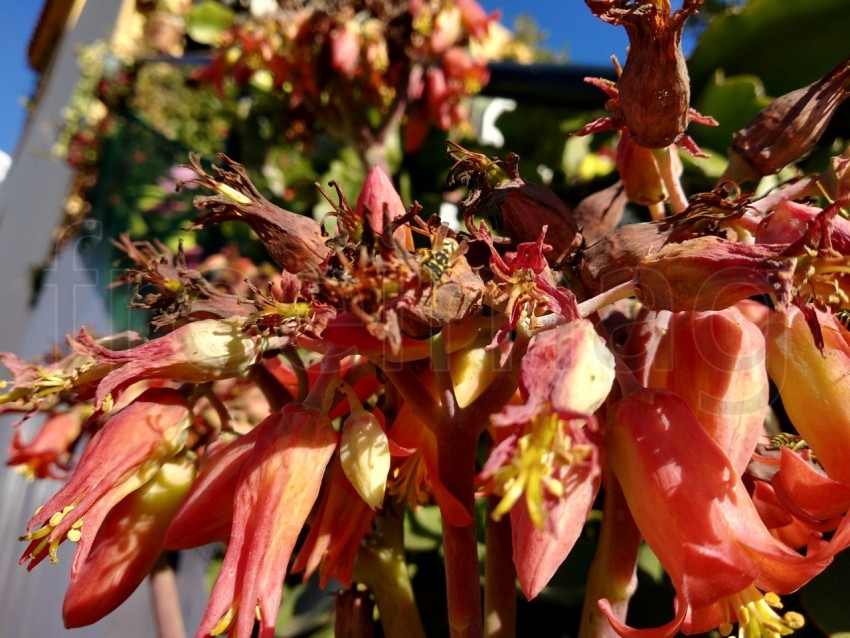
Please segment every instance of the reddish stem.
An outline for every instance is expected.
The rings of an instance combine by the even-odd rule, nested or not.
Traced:
[[[486,557],[485,564],[484,633],[486,638],[513,638],[516,634],[516,588],[515,583],[516,573],[512,558],[512,537],[509,517],[503,517],[498,521],[493,520],[491,513],[500,500],[496,496],[489,496],[487,503],[487,518],[485,530]]]
[[[174,572],[164,554],[159,558],[156,566],[149,576],[157,633],[160,638],[185,638],[186,634],[184,628],[175,576]]]
[[[456,526],[443,522],[443,543],[445,558],[449,625],[451,638],[479,638],[483,636],[481,594],[475,525]],[[456,421],[444,420],[436,430],[439,460],[439,478],[442,483],[473,517],[475,462],[476,433],[472,425],[461,418]]]

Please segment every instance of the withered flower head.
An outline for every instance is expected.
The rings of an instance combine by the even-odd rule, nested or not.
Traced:
[[[656,253],[645,258],[636,266],[634,279],[636,296],[650,310],[692,311],[721,310],[749,297],[760,294],[775,294],[780,305],[786,305],[790,299],[795,260],[781,257],[769,246],[737,243],[712,236],[702,236],[679,243],[667,245]]]
[[[820,79],[804,87],[781,96],[760,112],[747,127],[737,133],[729,151],[730,163],[722,179],[741,181],[758,179],[763,176],[774,174],[809,151],[819,139],[836,110],[850,94],[844,89],[850,80],[850,58],[847,58]]]
[[[449,182],[465,182],[471,190],[463,203],[465,220],[470,231],[475,232],[471,223],[473,215],[484,213],[492,207],[498,208],[505,231],[516,243],[535,242],[538,238],[542,227],[549,226],[545,242],[553,248],[546,255],[547,262],[554,267],[564,263],[575,254],[582,242],[582,238],[575,220],[561,199],[552,191],[542,186],[526,182],[519,174],[518,157],[512,154],[504,161],[489,158],[485,155],[469,151],[451,142],[447,155],[456,162],[449,174]]]
[[[199,271],[188,267],[182,243],[176,254],[160,242],[134,241],[124,232],[118,241],[112,240],[113,245],[125,254],[136,266],[125,271],[110,287],[127,284],[132,286],[135,300],[129,303],[129,307],[153,310],[154,315],[150,323],[156,330],[193,320],[213,318],[223,319],[235,316],[248,316],[253,308],[239,295],[229,294],[214,285]]]
[[[586,292],[591,295],[597,295],[617,285],[623,284],[631,279],[636,265],[647,255],[657,251],[665,245],[671,233],[671,228],[656,222],[634,223],[614,229],[583,251],[581,260],[576,269],[576,273]]]
[[[619,105],[622,117],[637,144],[650,148],[663,148],[679,140],[688,124],[690,95],[689,78],[681,44],[682,32],[686,19],[697,12],[704,0],[684,0],[682,9],[671,13],[670,0],[584,0],[595,16],[613,25],[623,25],[627,32],[630,43],[625,66],[617,84],[619,91]]]
[[[218,156],[228,164],[228,170],[213,166],[215,178],[206,173],[201,166],[199,155],[190,154],[192,168],[199,177],[185,183],[197,183],[215,192],[213,196],[197,196],[194,201],[195,208],[210,211],[202,217],[195,219],[190,231],[226,221],[240,221],[249,225],[257,234],[272,258],[281,268],[293,273],[317,270],[328,254],[319,224],[311,218],[279,208],[264,198],[251,182],[244,167],[222,154]]]

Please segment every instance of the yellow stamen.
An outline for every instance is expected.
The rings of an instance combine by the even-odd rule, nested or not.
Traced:
[[[211,631],[210,634],[212,636],[216,636],[221,634],[226,631],[229,627],[233,619],[234,613],[233,607],[230,607]]]
[[[566,490],[557,473],[558,468],[584,462],[592,452],[587,445],[575,444],[566,431],[565,423],[554,413],[543,411],[530,422],[528,432],[517,441],[517,449],[510,463],[497,470],[494,476],[497,491],[503,497],[492,513],[494,520],[498,520],[508,512],[524,493],[530,518],[541,529],[545,521],[544,503],[547,496],[562,498]]]
[[[792,634],[796,630],[802,628],[805,623],[804,617],[796,612],[787,612],[781,616],[774,610],[782,609],[783,605],[779,596],[772,592],[762,593],[753,585],[733,597],[729,602],[733,607],[739,625],[738,638],[778,638]],[[719,628],[721,634],[725,636],[731,634],[731,624],[723,623]]]
[[[216,182],[215,186],[218,191],[228,199],[239,204],[250,204],[252,200],[232,187],[228,185]]]

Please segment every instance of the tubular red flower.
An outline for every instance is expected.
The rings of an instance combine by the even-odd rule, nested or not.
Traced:
[[[319,568],[319,585],[323,589],[331,577],[346,586],[350,586],[356,558],[362,539],[370,530],[376,514],[354,489],[344,474],[336,456],[329,466],[328,477],[309,533],[292,566],[293,573],[303,572],[305,581]]]
[[[97,344],[83,328],[73,346],[81,353],[91,357],[99,364],[107,364],[119,367],[102,379],[98,385],[95,399],[98,406],[110,395],[137,381],[166,378],[184,382],[201,383],[242,375],[259,360],[266,349],[281,344],[278,337],[255,337],[243,331],[245,318],[236,317],[226,320],[209,319],[189,323],[163,336],[127,350],[117,351],[109,350]]]
[[[84,419],[80,409],[73,409],[60,413],[49,415],[45,422],[39,426],[39,430],[29,443],[23,443],[20,429],[16,430],[9,445],[7,465],[12,466],[29,478],[64,478],[71,456],[70,450],[72,445],[81,435]]]
[[[210,543],[227,541],[233,521],[233,505],[237,481],[262,431],[255,428],[248,433],[228,442],[218,441],[210,449],[199,474],[187,496],[173,518],[165,536],[163,546],[169,549],[186,549]]]
[[[272,638],[288,564],[298,536],[318,496],[325,469],[337,445],[337,436],[327,416],[319,410],[298,404],[289,404],[257,427],[258,444],[251,451],[237,482],[231,536],[221,569],[197,636],[216,635],[227,631],[228,636],[250,636],[256,617],[260,622],[259,638]]]
[[[783,622],[761,601],[759,590],[787,594],[802,586],[828,565],[834,549],[815,544],[807,556],[802,556],[774,538],[763,524],[737,472],[723,452],[705,432],[690,409],[680,397],[668,391],[643,389],[629,394],[610,408],[606,433],[608,459],[623,488],[623,492],[640,531],[672,579],[677,589],[676,619],[662,629],[648,630],[647,635],[669,636],[679,630],[688,634],[734,623],[741,607],[754,606],[753,623]],[[620,635],[637,635],[642,632],[626,627],[608,615]],[[797,615],[784,620],[792,630],[800,621]],[[767,605],[775,602],[776,594],[766,594]]]
[[[847,461],[850,450],[850,394],[847,390],[847,376],[850,372],[850,332],[832,315],[812,308],[813,318],[823,339],[822,347],[818,348],[803,311],[791,306],[784,312],[777,312],[765,328],[767,347],[767,367],[771,378],[778,387],[784,407],[792,423],[814,453],[830,478],[850,486],[850,466]]]
[[[673,317],[667,332],[661,341],[650,371],[649,386],[673,390],[686,402],[708,434],[728,456],[739,475],[745,470],[761,434],[768,405],[768,380],[764,363],[765,351],[764,338],[759,328],[750,322],[735,308],[715,312],[681,313]]]
[[[66,539],[79,541],[71,572],[73,578],[88,556],[99,528],[110,511],[126,496],[148,482],[165,462],[181,450],[185,442],[191,414],[181,393],[167,389],[152,389],[145,392],[127,407],[113,415],[89,443],[69,481],[27,523],[27,532],[21,539],[31,541],[21,559],[21,564],[27,562],[30,570],[47,556],[56,563],[58,545]]]
[[[738,243],[712,236],[702,236],[679,243],[668,244],[657,252],[646,257],[637,264],[634,276],[636,297],[651,310],[690,311],[721,310],[751,296],[769,293],[777,295],[780,305],[789,302],[795,261],[776,254],[775,250],[767,246]]]
[[[114,610],[128,598],[153,568],[162,551],[162,541],[171,518],[194,480],[196,469],[194,455],[186,453],[167,461],[150,481],[123,499],[109,514],[99,530],[91,551],[69,586],[63,604],[63,619],[66,627],[71,628],[92,624]]]

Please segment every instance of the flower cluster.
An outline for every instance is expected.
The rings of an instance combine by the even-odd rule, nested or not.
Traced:
[[[844,158],[836,158],[826,172],[756,198],[726,184],[686,197],[674,161],[688,121],[693,120],[680,44],[684,21],[702,2],[692,0],[672,15],[668,1],[586,0],[595,15],[626,28],[633,44],[621,76],[608,90],[612,117],[581,132],[613,127],[622,136],[618,159],[628,199],[653,207],[655,220],[611,230],[589,242],[577,218],[552,192],[522,179],[517,156],[496,159],[449,144],[450,182],[466,186],[464,231],[455,231],[416,204],[407,207],[384,169],[372,168],[353,207],[337,184],[333,229],[270,203],[252,183],[245,168],[222,154],[212,169],[192,155],[190,184],[210,192],[197,197],[195,228],[233,221],[250,225],[274,262],[274,272],[250,283],[211,279],[159,245],[121,240],[135,266],[123,279],[142,288],[133,305],[149,310],[158,336],[117,335],[97,340],[84,329],[68,341],[73,354],[45,365],[0,353],[12,379],[3,383],[0,410],[47,417],[29,445],[16,433],[8,461],[33,478],[68,474],[68,482],[27,522],[21,563],[32,569],[67,540],[77,544],[63,615],[68,628],[93,623],[122,604],[165,553],[217,542],[227,547],[197,636],[273,636],[286,576],[301,573],[373,596],[386,636],[423,635],[404,558],[402,512],[434,503],[441,513],[451,634],[481,637],[485,618],[510,622],[515,576],[528,599],[538,595],[572,551],[595,508],[602,507],[601,531],[584,598],[584,635],[667,636],[717,631],[751,637],[788,635],[805,623],[800,612],[783,611],[780,596],[793,593],[825,569],[850,542],[850,392],[850,292],[850,226],[844,216]],[[443,98],[463,54],[457,43],[486,34],[490,21],[473,1],[365,4],[381,14],[300,9],[272,26],[297,47],[279,48],[247,27],[233,31],[233,42],[214,68],[221,76],[266,71],[291,94],[292,107],[323,102],[354,98],[320,79],[331,71],[365,109],[390,107],[400,90],[417,95],[408,126],[425,112],[442,126],[455,122]],[[676,587],[673,620],[659,629],[632,629],[625,620],[642,538]],[[425,59],[415,86],[408,67],[402,84],[386,25],[397,25]],[[489,501],[485,610],[481,609],[475,499]],[[764,117],[737,135],[738,150],[770,144]],[[769,402],[773,382],[788,420],[778,417]]]
[[[250,84],[284,94],[286,132],[294,139],[311,140],[316,127],[359,150],[369,148],[403,118],[407,150],[419,148],[432,124],[442,130],[469,126],[464,98],[478,92],[488,80],[487,62],[503,42],[509,37],[505,30],[473,0],[435,1],[431,0],[399,3],[350,0],[331,3],[292,2],[285,11],[234,23],[223,35],[214,61],[199,74],[223,92],[231,81],[240,86]]]

